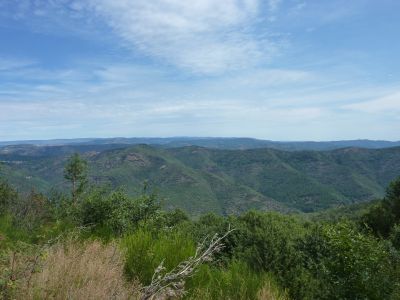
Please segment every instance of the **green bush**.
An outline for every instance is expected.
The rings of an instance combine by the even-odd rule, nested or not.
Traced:
[[[373,206],[362,216],[361,221],[362,223],[367,225],[376,235],[386,238],[388,237],[391,231],[393,226],[400,223],[400,177],[395,180],[391,182],[387,189],[385,197],[382,201],[377,204]]]
[[[389,299],[398,280],[395,275],[395,271],[389,250],[386,244],[371,236],[358,232],[354,226],[348,223],[340,223],[336,225],[325,225],[318,228],[308,235],[304,241],[303,250],[305,255],[307,268],[319,279],[320,292],[317,298],[324,299]]]
[[[233,260],[225,267],[220,267],[205,265],[202,266],[194,276],[188,281],[187,286],[189,293],[187,299],[194,299],[257,299],[258,294],[266,282],[270,282],[271,281],[270,277],[263,273],[256,273],[243,262]]]
[[[193,241],[186,235],[178,231],[153,233],[155,232],[141,228],[134,233],[127,236],[122,239],[122,247],[126,256],[125,271],[129,279],[139,279],[142,284],[150,284],[152,275],[161,262],[164,262],[164,266],[168,272],[176,267],[182,261],[194,255],[196,246]]]
[[[25,231],[19,228],[16,228],[15,225],[13,221],[13,216],[9,214],[5,215],[0,216],[0,250],[5,249],[7,249],[16,242],[18,241],[22,241],[27,242],[31,240],[31,236]]]
[[[18,196],[16,191],[4,180],[0,178],[0,215],[7,213],[9,211],[10,207],[16,200]]]
[[[398,224],[393,227],[393,228],[390,235],[390,239],[393,245],[396,249],[400,250],[400,224]]]
[[[154,195],[143,195],[136,198],[130,197],[124,192],[120,190],[108,193],[103,189],[95,189],[87,194],[80,203],[77,211],[80,221],[83,226],[91,226],[98,232],[106,232],[109,234],[120,235],[136,227],[141,222],[146,223],[157,215],[160,207]]]
[[[287,216],[276,213],[249,212],[239,217],[235,225],[237,229],[232,235],[232,239],[235,243],[234,252],[235,257],[246,262],[256,272],[269,272],[273,274],[282,287],[289,289],[290,295],[296,299],[313,298],[315,293],[316,281],[310,273],[303,265],[303,258],[302,254],[298,249],[298,243],[305,235],[307,231],[304,222],[292,216]]]

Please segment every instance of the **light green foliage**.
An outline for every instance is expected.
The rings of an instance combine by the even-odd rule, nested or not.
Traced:
[[[244,262],[237,261],[233,261],[224,267],[218,267],[206,265],[203,265],[195,275],[188,281],[189,299],[241,299],[245,300],[250,299],[256,299],[259,292],[265,283],[271,279],[263,273],[257,273],[250,269]]]
[[[17,241],[22,241],[26,242],[30,241],[30,237],[31,237],[28,233],[20,228],[16,227],[13,221],[13,215],[9,214],[5,215],[0,216],[0,250],[8,249],[10,247]]]
[[[128,277],[132,279],[137,277],[143,284],[149,284],[155,269],[156,269],[162,261],[167,271],[169,271],[176,267],[182,261],[194,255],[195,251],[195,244],[188,236],[178,231],[168,232],[161,232],[157,234],[153,232],[144,229],[140,229],[134,233],[127,236],[122,239],[122,247],[126,254],[125,270]]]

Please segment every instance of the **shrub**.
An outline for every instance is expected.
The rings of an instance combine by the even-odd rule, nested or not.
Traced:
[[[32,190],[28,195],[19,197],[17,201],[13,204],[12,212],[14,216],[14,221],[17,226],[18,227],[22,228],[32,234],[40,228],[44,224],[53,220],[53,216],[51,214],[51,204],[47,198],[42,194]]]
[[[400,250],[400,224],[398,224],[394,226],[390,235],[390,239],[393,245],[396,249]]]
[[[123,238],[122,243],[122,247],[124,250],[126,259],[125,266],[125,271],[129,279],[139,279],[142,284],[146,285],[150,283],[154,271],[163,260],[167,271],[171,270],[175,267],[182,261],[193,255],[196,247],[193,241],[186,235],[178,231],[155,233],[144,229],[140,229],[133,233]]]
[[[11,205],[15,202],[18,197],[17,193],[7,182],[0,178],[0,215],[7,213]]]
[[[386,238],[388,237],[394,225],[400,223],[400,177],[395,180],[391,182],[387,189],[385,197],[381,202],[377,204],[372,207],[362,216],[361,221],[365,224],[377,235]]]
[[[159,210],[159,205],[155,195],[142,195],[136,198],[129,197],[126,193],[120,190],[108,193],[103,189],[95,189],[87,194],[80,204],[78,212],[81,224],[85,226],[92,226],[96,230],[107,232],[114,235],[121,235],[129,230],[133,229],[141,223],[145,223],[156,216]]]
[[[241,299],[245,300],[250,299],[284,299],[283,294],[278,289],[270,277],[263,273],[258,273],[251,270],[244,262],[237,261],[233,261],[225,267],[220,268],[215,266],[203,265],[197,273],[188,282],[189,290],[188,299]]]
[[[249,212],[238,218],[235,226],[237,229],[233,234],[232,238],[236,244],[234,251],[234,256],[239,259],[244,261],[256,272],[268,272],[273,274],[281,286],[289,289],[291,296],[296,299],[309,298],[314,294],[314,290],[315,282],[310,274],[303,266],[303,258],[300,251],[297,248],[298,241],[304,237],[306,231],[302,223],[293,216],[287,216],[274,213]]]
[[[37,246],[19,241],[8,242],[0,239],[0,299],[24,299],[21,297],[17,297],[21,288],[31,277],[37,266],[40,256],[40,250]]]
[[[319,280],[321,290],[318,298],[325,299],[388,299],[393,291],[394,284],[397,280],[394,271],[390,257],[390,254],[386,245],[374,237],[360,233],[350,223],[340,223],[336,225],[325,225],[320,227],[315,230],[305,239],[305,243],[303,249],[307,258],[306,265]]]

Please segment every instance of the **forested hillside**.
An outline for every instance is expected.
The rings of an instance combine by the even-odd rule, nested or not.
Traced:
[[[195,146],[163,149],[146,145],[129,146],[104,144],[105,145],[55,146],[8,146],[0,149],[0,158],[4,166],[2,171],[18,189],[25,192],[33,188],[46,193],[56,189],[65,191],[67,187],[63,179],[63,169],[67,159],[73,152],[79,152],[89,163],[89,180],[95,183],[109,185],[114,188],[122,187],[131,195],[135,195],[145,181],[162,195],[164,208],[181,208],[194,215],[212,211],[221,214],[239,213],[250,209],[307,212],[354,203],[367,201],[382,197],[388,183],[400,173],[400,148],[375,149],[347,148],[328,151],[284,151],[264,148],[243,150],[222,150],[203,148]]]

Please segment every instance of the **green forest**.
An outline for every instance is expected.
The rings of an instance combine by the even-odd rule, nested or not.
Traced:
[[[123,187],[117,187],[92,180],[90,161],[77,154],[72,154],[63,163],[64,188],[45,193],[39,189],[21,190],[7,176],[4,165],[0,185],[0,298],[7,299],[400,299],[400,177],[388,184],[383,196],[375,201],[309,213],[294,211],[281,212],[248,210],[222,214],[214,213],[190,214],[178,208],[167,209],[162,204],[163,195],[146,182],[135,186],[141,191],[134,196]],[[227,167],[233,160],[227,160],[222,163]]]
[[[369,201],[382,198],[389,183],[400,174],[400,147],[380,149],[347,148],[325,151],[286,151],[266,148],[239,150],[202,148],[197,146],[182,147],[165,149],[147,145],[119,145],[111,144],[97,145],[38,146],[32,145],[7,146],[0,148],[0,161],[4,162],[0,175],[6,176],[11,184],[17,187],[20,192],[28,193],[33,187],[39,192],[50,195],[54,190],[68,192],[69,186],[63,175],[63,168],[71,155],[77,151],[88,163],[88,178],[93,184],[106,185],[113,189],[123,187],[128,195],[137,197],[141,192],[141,186],[144,181],[148,182],[152,189],[158,192],[162,208],[169,210],[181,208],[192,216],[200,216],[205,213],[212,212],[222,215],[239,214],[252,209],[264,211],[293,212],[315,212],[330,208]]]

